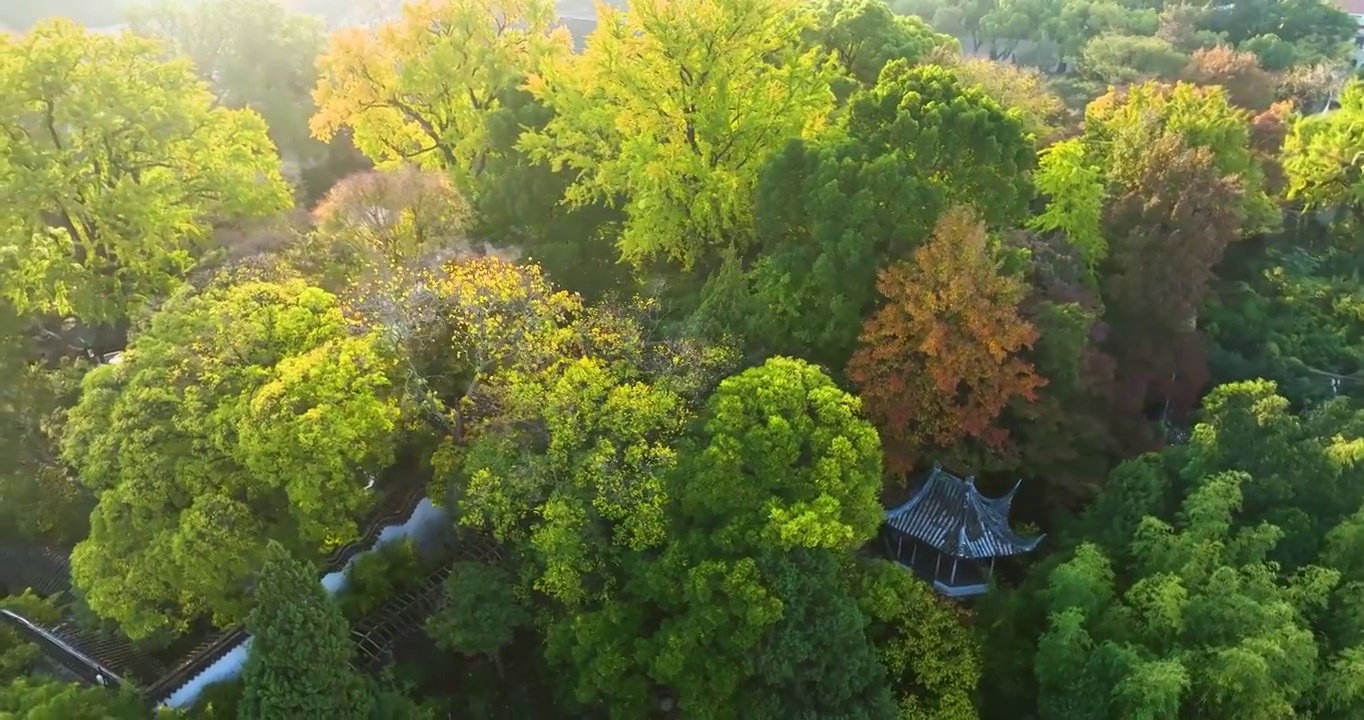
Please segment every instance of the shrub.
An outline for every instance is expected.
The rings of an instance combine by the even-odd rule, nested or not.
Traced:
[[[392,597],[413,589],[424,575],[425,568],[417,549],[410,540],[388,543],[375,551],[361,556],[351,563],[347,570],[347,583],[339,598],[343,614],[352,621],[364,616]]]

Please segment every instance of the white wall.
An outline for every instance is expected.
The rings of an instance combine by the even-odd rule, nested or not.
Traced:
[[[342,570],[327,574],[320,581],[329,594],[334,595],[343,588],[346,580],[345,571],[355,559],[395,540],[411,538],[419,542],[438,536],[448,529],[449,520],[445,510],[435,506],[429,498],[424,498],[414,509],[408,520],[401,524],[388,526],[380,534],[374,546],[364,553],[356,553]],[[168,697],[160,700],[159,705],[177,708],[189,708],[207,685],[238,677],[246,660],[251,641],[249,637]]]
[[[1350,13],[1351,16],[1359,26],[1356,33],[1355,50],[1353,61],[1353,66],[1357,68],[1364,65],[1364,13]]]

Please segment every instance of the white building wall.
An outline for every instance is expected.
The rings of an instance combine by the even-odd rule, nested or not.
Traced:
[[[1364,65],[1364,13],[1351,13],[1351,17],[1355,20],[1358,26],[1355,39],[1355,52],[1353,66],[1358,68]]]
[[[407,538],[420,542],[439,535],[448,529],[449,519],[446,509],[435,506],[429,498],[424,498],[414,509],[408,520],[399,525],[392,525],[381,531],[375,544],[370,550],[354,555],[342,569],[324,576],[320,582],[329,594],[334,595],[343,589],[346,581],[346,570],[355,559],[394,541]],[[162,706],[184,709],[190,707],[208,685],[232,679],[239,675],[248,655],[251,640],[249,636],[243,642],[159,703]]]

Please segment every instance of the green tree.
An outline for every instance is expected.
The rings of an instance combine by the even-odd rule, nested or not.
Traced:
[[[709,401],[695,448],[680,463],[675,492],[678,504],[675,536],[649,580],[666,618],[651,639],[653,677],[676,690],[689,712],[700,718],[724,717],[736,707],[753,708],[753,717],[771,718],[840,712],[859,717],[887,717],[895,708],[866,640],[849,636],[864,625],[845,587],[840,587],[847,555],[873,537],[884,514],[877,498],[881,484],[880,450],[875,431],[859,414],[859,401],[839,389],[820,369],[799,360],[776,358],[723,381]],[[807,694],[792,695],[794,687],[811,688]],[[839,648],[831,656],[820,648]]]
[[[86,376],[80,403],[70,413],[62,454],[98,498],[89,536],[72,552],[72,578],[95,613],[118,621],[128,635],[139,639],[161,629],[174,629],[201,613],[211,613],[221,625],[239,620],[248,608],[249,576],[259,564],[265,538],[279,539],[305,558],[350,541],[373,497],[369,479],[392,463],[399,425],[399,395],[390,384],[394,361],[374,335],[352,336],[335,297],[300,280],[231,282],[230,276],[199,293],[187,290],[171,300],[132,341],[122,364],[102,366]]]
[[[672,259],[687,267],[728,245],[745,246],[751,242],[753,193],[763,164],[789,140],[822,127],[834,100],[829,86],[837,67],[826,52],[802,49],[801,34],[812,26],[814,16],[792,0],[763,0],[754,4],[732,0],[646,1],[633,4],[628,14],[605,8],[582,56],[552,58],[530,81],[530,92],[556,114],[542,130],[522,136],[521,146],[535,159],[578,172],[564,199],[577,205],[594,199],[623,202],[626,220],[617,244],[625,260]]]
[[[30,642],[7,622],[0,626],[0,683],[9,683],[17,679],[33,675],[38,666],[42,653],[38,646]],[[21,594],[0,599],[0,609],[9,610],[43,626],[53,626],[61,621],[62,613],[54,598],[39,597],[29,589],[24,589]]]
[[[885,515],[877,499],[881,482],[880,444],[874,429],[861,415],[861,402],[838,388],[820,368],[802,361],[779,357],[723,381],[709,400],[699,450],[683,479],[682,511],[700,522],[716,522],[724,531],[713,534],[710,541],[716,549],[794,548],[799,547],[852,551],[874,535]]]
[[[1364,154],[1364,82],[1352,80],[1340,95],[1340,109],[1325,115],[1308,115],[1296,120],[1284,144],[1283,162],[1288,182],[1287,193],[1290,200],[1299,200],[1309,210],[1344,210],[1356,227],[1364,218],[1364,182],[1361,178],[1360,164]]]
[[[1357,339],[1364,336],[1364,299],[1355,294],[1358,286],[1354,280],[1357,255],[1349,250],[1353,237],[1344,226],[1333,230],[1338,248],[1325,247],[1312,252],[1300,246],[1277,247],[1221,271],[1226,277],[1207,306],[1202,323],[1216,343],[1210,360],[1217,377],[1226,381],[1258,377],[1276,380],[1283,394],[1298,403],[1328,400],[1334,393],[1352,393],[1358,385],[1350,380],[1364,368],[1364,346]]]
[[[1029,221],[1029,227],[1042,232],[1060,232],[1079,250],[1093,281],[1097,281],[1098,266],[1108,255],[1108,246],[1102,225],[1107,189],[1101,168],[1091,164],[1082,140],[1073,139],[1058,143],[1046,149],[1040,156],[1039,168],[1035,176],[1038,190],[1049,198],[1045,210]]]
[[[327,595],[311,565],[292,556],[282,545],[272,542],[266,547],[256,590],[256,606],[245,624],[251,635],[251,646],[242,674],[244,688],[237,715],[243,720],[289,717],[366,718],[368,701],[361,678],[350,666],[354,650],[348,626],[340,610]]]
[[[848,135],[863,143],[873,155],[908,155],[924,178],[944,174],[951,179],[944,191],[948,203],[973,206],[990,225],[1005,225],[1022,218],[1033,195],[1030,174],[1035,164],[1035,144],[1024,128],[1018,113],[1002,106],[981,89],[969,86],[947,69],[933,66],[912,67],[900,60],[887,65],[875,86],[852,101],[847,120]],[[946,138],[959,132],[967,136],[966,142],[949,147]],[[923,122],[929,116],[934,122]]]
[[[74,403],[79,391],[80,377],[87,368],[84,362],[64,360],[53,370],[29,360],[30,347],[21,341],[16,328],[12,334],[0,332],[0,342],[8,343],[0,352],[0,371],[7,379],[0,391],[0,466],[0,535],[23,541],[69,546],[84,537],[92,499],[59,457],[60,425],[65,409]]]
[[[144,720],[149,713],[141,697],[131,690],[111,691],[103,688],[46,679],[21,678],[6,686],[0,687],[0,720]]]
[[[884,265],[911,252],[927,238],[940,214],[953,202],[974,207],[991,223],[1008,224],[1024,217],[1032,189],[1029,172],[1034,164],[1034,146],[1016,115],[1003,109],[980,89],[964,86],[952,72],[938,67],[912,67],[899,60],[886,67],[876,87],[853,96],[847,111],[848,140],[821,143],[793,142],[765,167],[758,189],[757,236],[762,252],[745,272],[743,292],[751,297],[752,306],[715,302],[716,323],[744,334],[757,351],[794,354],[836,366],[843,364],[852,351],[862,318],[875,301],[875,276]]]
[[[254,112],[214,108],[210,91],[199,82],[186,61],[162,61],[153,40],[91,33],[66,20],[43,23],[17,40],[0,36],[0,139],[0,190],[8,199],[0,213],[0,285],[18,312],[73,314],[92,324],[115,320],[175,288],[200,255],[215,223],[276,213],[290,204],[264,121]]]
[[[1355,484],[1360,472],[1353,466],[1362,448],[1360,415],[1348,409],[1344,398],[1296,414],[1274,383],[1262,380],[1220,385],[1204,398],[1204,415],[1190,438],[1185,474],[1194,476],[1227,470],[1247,473],[1251,479],[1242,484],[1244,525],[1262,521],[1282,527],[1289,535],[1279,545],[1273,558],[1291,571],[1314,560],[1325,533],[1355,511],[1364,500],[1364,489]]]
[[[960,612],[935,595],[931,587],[897,564],[877,560],[859,562],[851,580],[852,591],[870,622],[867,633],[875,647],[879,660],[888,672],[887,681],[898,699],[900,720],[976,720],[981,716],[976,709],[975,696],[982,681],[980,651],[977,638],[963,625]]]
[[[991,60],[1012,60],[1017,49],[1026,41],[1036,43],[1056,37],[1042,34],[1049,28],[1057,12],[1056,4],[1029,0],[973,0],[963,3],[947,2],[943,0],[901,0],[894,5],[898,11],[919,16],[940,32],[945,32],[962,39],[967,53],[986,57]]]
[[[471,476],[465,492],[475,507],[543,507],[539,521],[531,520],[526,538],[539,557],[542,572],[535,588],[571,608],[589,599],[592,589],[603,584],[590,576],[590,568],[611,567],[610,557],[594,558],[596,542],[639,551],[659,545],[667,537],[664,513],[668,498],[665,478],[676,462],[674,443],[687,417],[681,398],[663,388],[639,383],[621,383],[602,362],[583,358],[567,368],[541,393],[529,387],[514,388],[512,393],[535,392],[524,400],[544,404],[540,414],[547,426],[549,443],[545,451],[550,466],[536,469],[549,475],[517,483],[489,474]],[[491,523],[505,538],[517,531],[503,519],[484,516],[478,520]],[[572,479],[568,485],[553,481],[558,476]],[[515,491],[518,501],[506,496]]]
[[[1322,571],[1306,572],[1286,581],[1279,579],[1264,558],[1284,531],[1269,524],[1233,530],[1233,518],[1241,503],[1240,485],[1250,478],[1238,472],[1207,476],[1184,502],[1178,527],[1150,515],[1142,520],[1133,539],[1134,563],[1115,567],[1097,546],[1081,545],[1070,560],[1051,571],[1047,590],[1048,628],[1039,640],[1036,671],[1041,693],[1039,709],[1047,717],[1090,717],[1093,711],[1127,717],[1165,717],[1188,713],[1211,718],[1272,718],[1287,715],[1314,686],[1319,654],[1305,613],[1325,600],[1319,581],[1334,584]]]
[[[639,717],[667,697],[700,718],[728,717],[740,706],[749,717],[769,719],[839,713],[858,718],[896,718],[898,708],[961,707],[957,691],[974,682],[970,662],[956,653],[974,651],[964,628],[933,627],[952,640],[942,651],[909,628],[920,618],[948,620],[915,589],[864,577],[853,555],[879,528],[880,449],[874,429],[858,416],[858,403],[815,366],[782,357],[722,381],[693,424],[686,395],[671,393],[675,379],[636,361],[601,362],[612,353],[598,351],[538,379],[526,377],[507,392],[509,415],[481,427],[477,440],[460,456],[456,493],[461,523],[490,531],[508,548],[515,588],[483,582],[490,571],[476,573],[481,589],[458,602],[458,636],[485,649],[505,643],[509,608],[522,601],[542,622],[547,659],[565,672],[566,690],[581,704],[601,704],[622,717]],[[886,681],[888,669],[922,681],[896,695]],[[955,668],[963,686],[929,674],[937,665]],[[922,660],[900,654],[908,647],[931,654]],[[477,618],[490,619],[475,629],[465,625]]]
[[[816,7],[817,23],[811,34],[817,45],[833,52],[845,75],[857,84],[843,90],[849,91],[858,85],[868,87],[876,83],[884,66],[892,60],[901,59],[913,64],[928,61],[942,55],[959,52],[960,46],[955,38],[935,32],[928,24],[913,16],[895,15],[883,0],[821,0]]]
[[[1090,40],[1085,46],[1079,63],[1081,70],[1098,81],[1108,85],[1120,85],[1143,82],[1155,79],[1175,79],[1189,62],[1190,58],[1177,50],[1167,41],[1157,37],[1110,34],[1105,34]]]
[[[134,32],[160,41],[170,53],[190,59],[197,74],[209,85],[216,103],[232,108],[250,108],[264,117],[272,140],[286,159],[303,163],[316,159],[325,148],[311,140],[307,123],[314,111],[310,93],[316,82],[315,62],[325,43],[325,27],[319,18],[289,11],[279,0],[211,0],[190,4],[161,0],[130,10],[128,21]]]
[[[1292,716],[1343,718],[1358,714],[1361,699],[1350,679],[1358,656],[1357,612],[1351,607],[1359,592],[1352,542],[1360,535],[1353,514],[1360,504],[1359,461],[1364,451],[1364,414],[1341,398],[1306,411],[1294,411],[1271,382],[1255,381],[1218,386],[1205,400],[1204,413],[1186,445],[1132,459],[1115,468],[1096,501],[1062,538],[1063,552],[1044,561],[1024,588],[1006,594],[1007,602],[983,610],[981,619],[1008,648],[999,648],[994,670],[1031,675],[1035,696],[1007,677],[987,688],[987,694],[1021,714],[1035,702],[1039,718],[1145,717],[1270,718]],[[1009,653],[1031,657],[1031,663],[1005,665],[1000,661]]]
[[[737,707],[753,718],[827,717],[836,716],[884,720],[905,717],[877,647],[865,636],[869,620],[856,596],[848,590],[846,576],[853,570],[848,558],[832,553],[798,548],[786,554],[768,553],[751,557],[756,576],[748,579],[741,563],[730,567],[741,572],[719,577],[720,562],[688,577],[685,591],[697,608],[666,624],[671,642],[701,640],[690,660],[701,660],[701,653],[711,653],[713,663],[702,677],[722,690],[735,685],[734,694],[724,699],[717,697],[697,702],[701,687],[688,678],[683,686],[695,693],[685,706],[699,717],[716,719],[731,716]],[[737,637],[712,644],[692,634],[705,628],[712,633],[721,633],[726,612],[700,608],[718,602],[732,613],[728,626],[737,629]],[[668,671],[676,653],[665,650],[661,660]],[[910,708],[922,701],[916,694],[909,694]],[[760,618],[769,605],[773,611],[770,620]],[[936,656],[918,665],[924,667],[937,660]],[[701,670],[698,664],[687,671]]]
[[[1352,42],[1357,29],[1354,19],[1337,5],[1330,3],[1306,2],[1276,2],[1272,0],[1254,0],[1218,8],[1207,14],[1204,21],[1206,29],[1221,34],[1232,46],[1261,54],[1269,43],[1287,45],[1289,64],[1345,59],[1353,52]],[[1284,64],[1272,63],[1268,69],[1283,69]]]
[[[472,654],[482,654],[493,658],[502,674],[501,650],[511,644],[514,634],[519,628],[529,625],[532,617],[516,594],[515,578],[502,568],[475,562],[459,562],[453,566],[444,586],[446,603],[426,621],[426,633],[442,648]]]
[[[633,707],[643,700],[641,661],[623,640],[642,631],[625,623],[641,621],[643,607],[634,609],[628,576],[642,556],[654,553],[668,538],[669,474],[676,466],[676,443],[687,414],[680,398],[662,386],[624,381],[599,359],[584,357],[543,381],[520,384],[511,391],[520,415],[538,418],[547,435],[538,437],[535,431],[485,436],[468,451],[460,500],[461,523],[491,529],[495,537],[522,551],[529,581],[522,590],[541,593],[555,610],[545,618],[547,653],[575,671],[568,686],[581,702],[604,699],[618,706]],[[483,612],[502,614],[506,610],[490,609]]]
[[[391,387],[394,363],[385,349],[371,336],[330,341],[304,353],[280,360],[270,380],[256,389],[238,429],[239,456],[247,471],[270,487],[283,488],[292,508],[297,508],[297,531],[301,540],[328,548],[350,540],[356,530],[354,522],[367,510],[373,498],[358,482],[363,472],[378,473],[393,462],[401,410]]]

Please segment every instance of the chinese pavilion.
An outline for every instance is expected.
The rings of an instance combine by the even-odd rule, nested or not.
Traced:
[[[928,476],[905,503],[887,512],[883,535],[889,556],[932,584],[936,591],[948,597],[969,597],[986,593],[996,558],[1019,555],[1032,551],[1045,536],[1025,539],[1013,532],[1008,521],[1012,500],[1022,480],[1001,498],[986,498],[977,490],[974,477],[959,478],[935,464]]]

